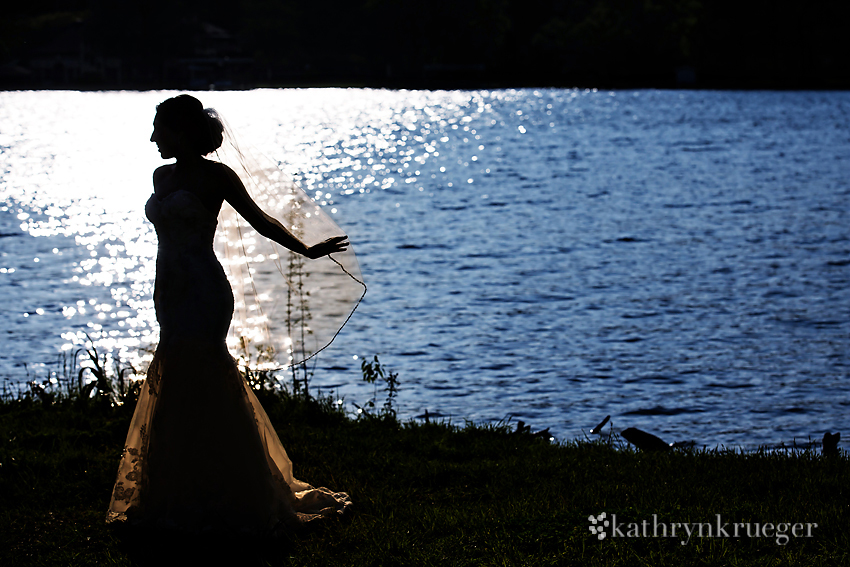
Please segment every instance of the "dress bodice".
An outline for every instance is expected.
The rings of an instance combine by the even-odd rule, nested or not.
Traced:
[[[154,225],[158,238],[154,299],[161,341],[185,340],[220,341],[223,346],[233,311],[233,295],[225,273],[214,252],[213,245],[217,222],[217,216],[209,211],[192,192],[180,189],[160,200],[153,194],[144,208],[147,216]]]
[[[199,198],[189,191],[181,188],[160,200],[153,193],[145,206],[146,217],[153,223],[157,233],[161,253],[163,248],[176,251],[188,249],[197,252],[201,250],[212,250],[213,240],[217,223],[217,217],[203,205]]]

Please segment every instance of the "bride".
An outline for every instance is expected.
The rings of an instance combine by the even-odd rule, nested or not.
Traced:
[[[241,375],[225,343],[234,307],[234,297],[223,269],[212,250],[218,214],[225,200],[260,234],[311,260],[347,249],[347,237],[336,236],[309,247],[257,206],[232,168],[203,158],[223,144],[223,125],[213,111],[205,110],[198,99],[183,94],[158,104],[151,142],[155,142],[163,159],[176,158],[176,163],[158,168],[153,175],[154,192],[144,208],[159,237],[154,300],[161,336],[131,422],[106,520],[194,531],[221,530],[268,534],[321,517],[342,514],[351,504],[347,494],[314,487],[293,477],[292,465],[264,410]]]

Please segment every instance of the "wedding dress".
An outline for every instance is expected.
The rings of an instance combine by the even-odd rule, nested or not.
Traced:
[[[352,504],[347,494],[311,486],[293,477],[292,464],[264,410],[240,373],[225,343],[234,307],[233,292],[212,247],[218,218],[190,191],[181,189],[160,200],[153,194],[145,208],[159,238],[154,297],[161,338],[145,380],[127,438],[106,520],[200,531],[219,529],[264,534],[325,516],[341,514]]]

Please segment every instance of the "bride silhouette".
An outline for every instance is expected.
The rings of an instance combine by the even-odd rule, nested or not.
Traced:
[[[152,137],[164,159],[176,158],[176,163],[158,168],[153,175],[154,192],[144,208],[158,235],[154,300],[161,339],[148,370],[127,437],[106,521],[201,532],[215,530],[268,534],[318,518],[343,513],[351,503],[347,494],[314,487],[293,477],[292,464],[261,405],[241,375],[225,343],[234,307],[233,292],[212,248],[218,214],[225,200],[260,234],[297,253],[312,259],[347,250],[347,237],[336,236],[309,247],[257,206],[234,171],[226,165],[203,158],[222,145],[224,127],[216,114],[190,95],[180,95],[158,104]]]

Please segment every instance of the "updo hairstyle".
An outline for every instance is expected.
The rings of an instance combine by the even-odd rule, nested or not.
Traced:
[[[183,94],[165,100],[156,107],[158,120],[166,127],[184,135],[191,148],[199,155],[204,156],[213,152],[219,148],[223,141],[223,125],[214,109],[210,108],[205,109],[199,100],[189,95]]]

